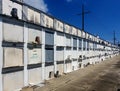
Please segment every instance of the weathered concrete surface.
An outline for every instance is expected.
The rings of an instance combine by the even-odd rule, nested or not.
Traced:
[[[81,69],[77,71],[64,75],[58,78],[47,81],[46,80],[46,84],[45,86],[40,88],[37,88],[33,91],[120,91],[117,89],[120,89],[120,56],[118,56],[111,59],[112,60],[107,60],[95,65],[91,65],[83,69]]]

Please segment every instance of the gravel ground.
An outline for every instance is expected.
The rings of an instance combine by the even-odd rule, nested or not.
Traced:
[[[120,56],[117,56],[111,59],[106,60],[98,64],[94,65],[90,65],[87,67],[83,69],[78,70],[67,74],[65,76],[65,74],[58,78],[55,78],[51,80],[47,81],[46,82],[44,87],[37,88],[33,91],[120,91]]]

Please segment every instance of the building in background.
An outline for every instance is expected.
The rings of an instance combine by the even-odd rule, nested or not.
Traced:
[[[26,86],[39,84],[45,80],[48,80],[64,73],[66,73],[83,68],[90,64],[95,64],[105,60],[105,59],[110,58],[118,54],[119,50],[117,46],[110,43],[100,38],[82,30],[76,27],[66,23],[47,14],[35,8],[23,3],[22,0],[0,0],[0,55],[0,91],[12,91],[19,90]]]

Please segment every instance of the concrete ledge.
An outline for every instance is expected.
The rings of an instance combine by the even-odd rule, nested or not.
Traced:
[[[17,67],[12,67],[2,68],[2,74],[13,73],[14,72],[21,71],[25,68],[22,66],[15,66]]]
[[[27,70],[28,69],[38,68],[42,66],[42,63],[37,63],[39,64],[30,64],[27,66]]]

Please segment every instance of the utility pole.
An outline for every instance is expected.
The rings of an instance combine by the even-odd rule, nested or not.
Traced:
[[[115,30],[113,33],[113,40],[115,46],[116,43],[116,39]]]
[[[84,13],[85,15],[84,10],[84,4],[82,4],[82,29],[84,32]]]
[[[85,14],[89,14],[90,12],[91,11],[86,11],[85,13],[84,8],[84,3],[82,3],[82,13],[81,13],[77,15],[82,15],[82,31],[84,31],[84,16]]]

